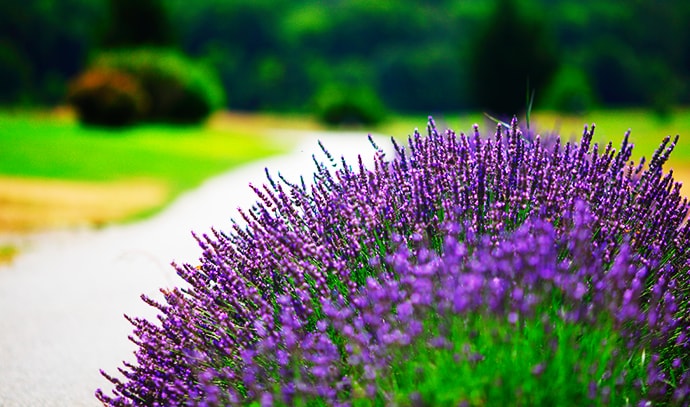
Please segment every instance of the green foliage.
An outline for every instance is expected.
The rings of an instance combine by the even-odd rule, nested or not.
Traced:
[[[224,98],[224,91],[213,71],[202,64],[191,60],[176,51],[164,49],[136,49],[105,52],[93,61],[92,67],[96,69],[117,71],[130,76],[139,83],[145,94],[148,102],[142,118],[148,121],[184,123],[198,123],[223,104]]]
[[[74,81],[70,85],[67,97],[68,102],[75,107],[81,121],[86,124],[118,127],[132,124],[145,115],[148,103],[148,98],[141,85],[135,77],[121,71],[98,68],[94,68],[85,72]]]
[[[29,177],[93,181],[114,181],[132,179],[148,179],[159,181],[171,188],[170,200],[183,191],[196,186],[213,175],[250,161],[282,152],[286,145],[277,146],[259,130],[215,128],[196,126],[173,126],[161,124],[151,124],[121,129],[82,126],[72,121],[60,120],[42,115],[0,112],[0,174]]]
[[[558,68],[559,63],[554,44],[551,40],[552,36],[545,25],[538,20],[525,16],[515,0],[497,0],[495,8],[485,25],[475,40],[470,67],[470,76],[473,87],[472,93],[480,108],[499,115],[511,115],[525,110],[525,92],[534,89],[539,95]]]
[[[0,40],[0,104],[7,104],[13,102],[21,101],[24,97],[26,92],[30,86],[30,73],[31,69],[30,65],[12,42]]]
[[[418,111],[420,106],[425,106],[427,112],[435,112],[453,109],[459,110],[466,109],[471,106],[471,101],[467,100],[468,91],[465,82],[458,72],[463,72],[464,68],[461,60],[456,54],[450,53],[442,44],[426,44],[417,47],[401,46],[382,51],[380,64],[377,68],[377,81],[380,85],[381,95],[387,106],[397,111]],[[437,80],[443,82],[443,86],[435,85]]]
[[[370,88],[363,86],[348,86],[332,84],[321,88],[317,94],[314,103],[316,116],[321,121],[329,125],[351,124],[372,125],[380,123],[383,119],[385,115],[385,108],[375,92]]]
[[[619,357],[619,352],[626,347],[610,324],[603,321],[595,327],[566,321],[554,315],[558,308],[556,303],[553,309],[543,308],[543,317],[533,316],[513,324],[493,315],[478,313],[448,321],[444,331],[452,343],[451,347],[433,347],[423,343],[405,350],[414,349],[414,354],[398,354],[394,356],[393,375],[381,379],[380,385],[383,390],[395,390],[400,405],[456,406],[459,400],[467,400],[467,406],[513,406],[518,405],[537,406],[586,405],[599,406],[637,404],[628,397],[637,393],[634,389],[634,381],[645,377],[644,355],[638,354],[623,358]],[[589,383],[596,383],[596,388],[608,388],[608,394],[588,394]],[[435,327],[428,330],[427,341],[438,331],[438,320]]]
[[[202,57],[214,66],[219,73],[223,85],[232,96],[229,107],[242,110],[251,110],[276,108],[275,99],[280,100],[283,108],[290,105],[289,97],[292,92],[299,92],[303,98],[299,107],[303,108],[311,93],[304,88],[303,73],[307,64],[294,58],[293,50],[285,45],[286,39],[281,38],[281,21],[284,16],[284,1],[271,0],[239,0],[230,2],[222,0],[207,0],[202,4],[191,7],[187,1],[170,2],[172,11],[178,23],[183,49],[190,54]],[[289,86],[293,90],[285,91]]]
[[[581,114],[586,113],[593,108],[595,103],[593,91],[584,72],[572,66],[564,66],[559,70],[542,96],[537,98],[539,107],[564,113]]]
[[[673,74],[667,65],[657,60],[653,60],[648,63],[646,68],[642,73],[643,77],[641,84],[647,99],[648,106],[658,115],[663,118],[668,117],[671,113],[674,106],[685,96],[684,93],[690,90],[687,85]]]
[[[161,0],[109,0],[109,21],[102,40],[103,45],[107,48],[151,46],[167,46],[172,45],[174,36],[172,26],[169,20],[167,9]]]
[[[47,1],[43,0],[23,0],[19,2],[0,2],[0,67],[0,98],[5,103],[37,104],[58,103],[64,97],[67,79],[79,73],[90,49],[94,46],[97,29],[103,21],[104,10],[99,1],[75,0]]]
[[[638,1],[623,4],[614,0],[519,0],[520,12],[501,11],[507,25],[494,33],[516,25],[522,28],[504,35],[497,46],[477,47],[478,37],[499,14],[486,0],[438,0],[421,3],[410,0],[389,1],[337,0],[318,2],[303,0],[202,0],[195,2],[179,0],[63,0],[59,1],[23,0],[21,8],[10,2],[0,2],[0,97],[6,103],[59,103],[64,95],[67,81],[83,71],[87,58],[100,48],[147,45],[179,45],[183,52],[207,60],[217,71],[223,85],[232,95],[229,108],[247,110],[307,111],[316,92],[333,80],[326,75],[314,74],[315,67],[335,67],[347,61],[367,66],[370,72],[363,81],[375,90],[390,109],[414,112],[437,112],[487,108],[480,98],[494,97],[491,90],[477,91],[480,86],[500,87],[500,78],[477,82],[474,61],[480,50],[495,68],[539,62],[532,53],[552,54],[555,47],[559,52],[558,62],[581,71],[590,84],[593,99],[606,106],[651,106],[662,114],[678,104],[690,104],[690,30],[686,30],[690,14],[690,1],[668,0],[661,3]],[[527,76],[514,70],[518,78],[503,87],[501,94],[514,94],[518,108],[523,110]],[[552,89],[530,72],[528,85],[536,90],[536,103]],[[569,94],[574,85],[563,83],[567,78],[579,80],[570,74],[552,84],[561,95]],[[541,40],[526,41],[520,30],[541,26]],[[508,44],[529,43],[526,49],[507,49]],[[567,108],[569,96],[559,96]]]
[[[458,73],[462,62],[455,50],[461,32],[470,28],[472,24],[461,24],[445,11],[445,2],[438,2],[425,9],[410,1],[397,2],[337,1],[332,2],[236,1],[208,0],[194,9],[179,0],[171,3],[172,12],[181,26],[184,49],[192,54],[208,57],[218,68],[225,86],[233,92],[229,107],[238,109],[311,110],[316,92],[332,83],[341,81],[330,72],[348,66],[364,66],[366,71],[358,83],[376,89],[380,98],[393,107],[393,102],[415,110],[435,110],[439,107],[457,109],[462,95]],[[434,90],[429,77],[447,83],[442,90]],[[402,80],[412,76],[412,81],[402,85],[391,80],[393,76]],[[401,69],[401,62],[410,62],[401,75],[396,75]],[[401,88],[414,88],[411,95],[405,95]],[[432,59],[426,52],[434,48]],[[416,50],[414,55],[409,52],[412,47]],[[456,102],[448,105],[448,99]]]

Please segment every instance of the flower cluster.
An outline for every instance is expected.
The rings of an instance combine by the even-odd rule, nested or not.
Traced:
[[[161,311],[159,324],[134,318],[137,363],[121,369],[123,380],[103,373],[116,386],[111,397],[98,389],[97,396],[105,405],[220,405],[259,402],[263,405],[291,405],[314,401],[331,405],[348,405],[363,400],[380,404],[558,405],[560,400],[620,404],[649,402],[682,405],[690,400],[689,279],[687,200],[680,195],[680,184],[661,170],[677,141],[666,137],[648,164],[631,162],[632,148],[627,133],[620,149],[592,144],[594,127],[586,128],[579,143],[563,143],[557,138],[542,139],[520,130],[515,119],[507,130],[499,126],[493,138],[482,138],[476,126],[472,135],[438,131],[430,118],[427,137],[415,132],[404,148],[393,141],[397,155],[389,161],[378,146],[373,169],[341,164],[326,151],[327,163],[318,162],[313,184],[269,177],[266,185],[254,188],[259,200],[230,231],[197,237],[203,253],[201,266],[183,265],[176,268],[189,287],[165,292],[165,304],[144,299]]]

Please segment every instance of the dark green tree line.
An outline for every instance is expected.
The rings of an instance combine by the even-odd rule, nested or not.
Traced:
[[[536,91],[535,106],[579,110],[598,104],[617,106],[654,106],[661,110],[675,104],[690,104],[690,31],[685,28],[690,17],[690,3],[684,0],[618,2],[614,0],[536,0],[487,2],[483,0],[390,1],[344,0],[233,0],[167,1],[141,0],[73,0],[53,1],[25,0],[19,5],[9,2],[0,3],[0,103],[60,103],[67,81],[80,72],[98,49],[146,44],[176,47],[193,57],[204,59],[217,70],[228,95],[229,109],[308,110],[314,105],[316,95],[335,84],[366,88],[392,110],[432,112],[465,109],[508,111],[524,108],[528,86]],[[509,96],[496,101],[492,87]]]
[[[472,80],[472,95],[480,108],[488,109],[491,113],[510,116],[526,109],[526,98],[531,96],[532,92],[541,93],[549,83],[559,67],[559,61],[552,35],[542,21],[522,14],[515,0],[497,0],[494,9],[474,41],[469,64],[469,76]]]

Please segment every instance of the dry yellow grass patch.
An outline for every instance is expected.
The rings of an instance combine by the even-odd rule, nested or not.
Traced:
[[[324,126],[318,123],[312,116],[304,115],[273,115],[269,113],[246,113],[231,111],[220,111],[211,116],[207,122],[207,126],[212,129],[231,129],[235,131],[241,131],[250,134],[268,129],[312,130],[323,130]]]
[[[121,221],[158,207],[164,203],[169,193],[169,187],[158,182],[146,180],[140,180],[109,182],[93,182],[27,178],[0,176],[0,233],[12,233],[80,226],[97,226],[116,221]]]

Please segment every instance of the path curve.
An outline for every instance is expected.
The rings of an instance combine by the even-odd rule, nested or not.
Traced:
[[[108,392],[111,386],[99,373],[99,368],[115,374],[123,359],[132,361],[135,347],[127,338],[133,327],[123,318],[123,314],[155,319],[156,311],[139,300],[142,293],[159,299],[159,288],[183,284],[169,264],[173,261],[194,263],[201,253],[190,231],[205,233],[213,226],[226,231],[232,218],[237,218],[237,208],[248,208],[257,200],[247,183],[252,182],[259,185],[265,182],[264,167],[275,174],[279,171],[289,180],[298,180],[300,175],[310,176],[314,171],[311,155],[323,158],[316,140],[320,140],[335,157],[342,155],[355,167],[358,153],[369,163],[374,153],[365,133],[282,133],[286,137],[300,137],[299,147],[289,154],[249,164],[212,179],[195,190],[183,195],[164,211],[152,218],[135,224],[110,226],[100,230],[82,230],[40,234],[28,237],[21,254],[11,265],[0,267],[0,407],[100,406],[93,394],[99,386]],[[387,139],[375,137],[380,147],[391,145]]]

